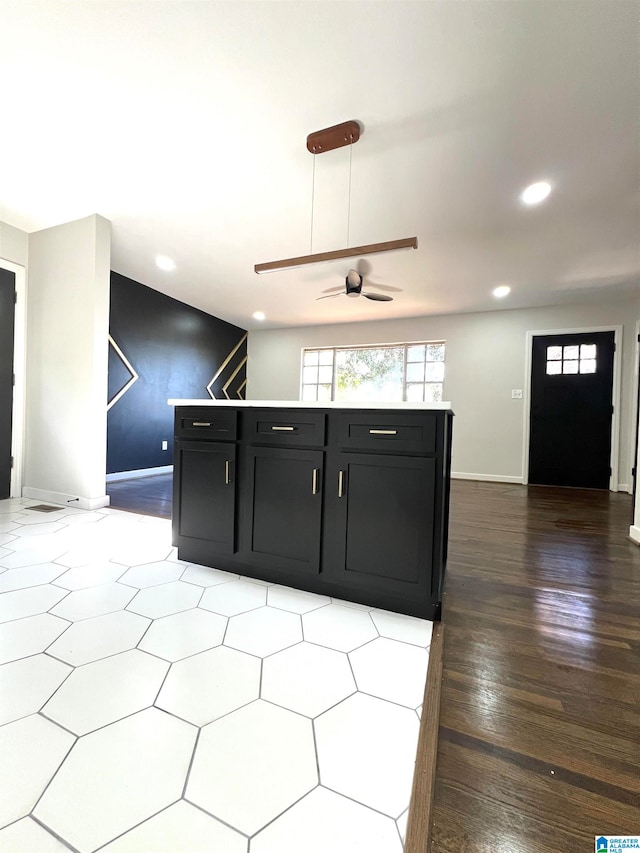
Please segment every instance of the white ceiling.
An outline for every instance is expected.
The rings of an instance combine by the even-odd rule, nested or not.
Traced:
[[[578,301],[637,287],[640,281],[639,212],[640,93],[639,4],[635,2],[444,0],[440,2],[302,2],[99,2],[0,2],[0,64],[2,129],[0,139],[0,220],[30,231],[98,212],[113,223],[112,269],[248,329],[259,325],[250,314],[263,309],[267,326],[301,325],[493,309],[499,306],[489,292],[496,284],[509,283],[513,291],[500,308]],[[367,284],[398,288],[389,304],[342,297],[315,301],[327,288],[339,286],[356,259],[257,276],[253,264],[308,253],[310,248],[313,156],[305,150],[306,134],[348,119],[359,119],[365,132],[352,150],[350,246],[417,235],[419,250],[372,255],[364,260]],[[347,236],[349,148],[316,156],[313,252],[345,247]],[[528,183],[550,180],[555,190],[543,206],[524,209],[517,196]],[[174,257],[178,269],[166,274],[154,265],[157,252]]]

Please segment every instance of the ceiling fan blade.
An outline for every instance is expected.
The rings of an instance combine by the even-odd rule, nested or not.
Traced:
[[[328,295],[324,296],[318,297],[317,296],[316,301],[322,300],[320,299],[334,298],[337,296],[341,296],[345,294],[343,293],[336,293]]]
[[[361,295],[368,299],[375,301],[393,301],[393,297],[381,294],[367,293],[362,293]]]
[[[327,288],[321,292],[325,293],[336,293],[340,292],[344,293],[345,289],[344,285],[328,288]]]

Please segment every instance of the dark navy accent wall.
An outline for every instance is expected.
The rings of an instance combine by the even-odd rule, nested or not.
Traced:
[[[245,330],[167,296],[112,271],[110,298],[110,337],[120,350],[125,361],[110,342],[108,395],[110,404],[132,376],[126,361],[140,377],[109,408],[107,422],[107,473],[165,466],[173,463],[173,408],[166,405],[169,398],[210,399],[206,386],[219,374],[211,389],[216,398],[244,399],[247,347]],[[168,451],[161,451],[162,440],[168,442]]]

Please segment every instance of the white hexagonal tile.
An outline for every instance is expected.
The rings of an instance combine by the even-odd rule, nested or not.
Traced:
[[[197,606],[202,594],[202,589],[178,580],[158,586],[150,587],[140,590],[129,604],[127,609],[153,619],[186,610]]]
[[[197,608],[192,609],[157,619],[152,624],[140,643],[139,648],[172,662],[221,645],[228,622],[227,618],[211,612]]]
[[[0,594],[0,624],[13,620],[46,612],[67,595],[67,591],[48,584],[31,588]]]
[[[53,523],[64,519],[64,514],[62,506],[59,510],[45,513],[43,512],[31,510],[26,507],[23,507],[24,515],[21,523],[29,527],[33,526],[36,527],[41,525],[44,523]]]
[[[419,726],[415,712],[380,699],[357,693],[314,720],[321,783],[333,790],[396,819],[408,807],[410,796]]]
[[[402,853],[402,846],[394,822],[389,818],[322,787],[318,787],[253,838],[251,842],[251,853],[331,853],[358,853]]]
[[[246,853],[248,842],[246,838],[185,801],[179,801],[102,849],[100,853],[141,853],[146,850],[155,853],[176,853],[183,851],[190,853]]]
[[[116,546],[111,553],[111,560],[129,567],[165,560],[170,548],[170,536],[168,532],[165,536],[159,535],[157,542],[155,536],[151,539],[147,537],[146,541],[137,541],[133,540],[121,546]],[[144,529],[141,524],[139,529]],[[150,530],[152,536],[154,531]]]
[[[28,525],[28,536],[41,536],[59,532],[65,528],[67,524],[60,523],[59,520],[39,523]]]
[[[36,714],[0,727],[0,764],[3,782],[0,800],[0,828],[29,814],[76,739],[72,735]],[[2,847],[3,839],[0,832],[0,849],[15,849]],[[38,851],[43,848],[33,847]]]
[[[164,560],[162,561],[139,565],[128,569],[120,579],[122,583],[139,588],[144,588],[178,580],[183,573],[183,567]]]
[[[69,622],[48,613],[44,613],[5,623],[0,626],[0,664],[6,663],[37,654],[43,651],[61,635],[69,626]]]
[[[128,604],[135,594],[135,590],[116,583],[107,583],[94,587],[77,590],[68,593],[63,601],[51,609],[53,613],[71,621],[78,621],[91,618],[120,610]]]
[[[360,691],[415,709],[421,702],[423,697],[428,663],[428,650],[416,646],[384,638],[379,638],[349,654],[358,687]]]
[[[34,816],[52,831],[79,850],[95,850],[180,798],[193,750],[197,729],[152,707],[79,739],[34,811]]]
[[[225,638],[225,645],[262,657],[269,655],[302,641],[302,632],[299,615],[288,612],[264,607],[259,609],[231,617]]]
[[[70,626],[64,634],[49,647],[48,652],[58,658],[77,666],[128,650],[136,647],[150,623],[150,619],[125,611],[118,611],[113,613],[78,622]]]
[[[43,563],[52,562],[64,552],[65,548],[64,543],[57,547],[49,545],[45,546],[31,547],[23,549],[14,549],[0,558],[0,565],[6,568],[16,568]]]
[[[186,792],[186,798],[240,831],[249,834],[255,833],[317,784],[316,762],[311,722],[291,712],[259,700],[205,727],[201,732]]]
[[[230,616],[249,611],[265,605],[267,592],[265,587],[243,580],[239,580],[210,587],[205,590],[200,603],[201,607],[223,615]]]
[[[197,725],[202,726],[258,698],[260,689],[260,677],[261,663],[259,659],[227,647],[218,647],[173,664],[156,701],[156,706]]]
[[[181,580],[190,583],[205,587],[215,586],[233,581],[238,580],[239,576],[235,574],[208,567],[197,565],[188,565],[181,576]]]
[[[380,635],[384,637],[424,647],[430,646],[433,627],[433,622],[393,612],[380,610],[372,610],[370,615]]]
[[[305,640],[340,651],[349,652],[377,637],[378,633],[370,617],[369,613],[333,603],[327,606],[303,615],[303,627]]]
[[[332,603],[328,596],[319,595],[283,586],[275,585],[271,585],[268,590],[267,602],[270,606],[281,609],[300,614],[306,613]]]
[[[100,564],[106,562],[105,557],[105,550],[98,544],[94,542],[94,546],[77,547],[67,551],[55,560],[55,562],[68,568],[77,568]],[[120,564],[117,564],[121,574],[127,569]]]
[[[120,578],[125,570],[123,566],[106,561],[87,564],[68,569],[62,566],[64,573],[56,578],[56,585],[72,591],[89,588],[115,582]]]
[[[0,669],[0,725],[16,720],[39,711],[72,670],[70,666],[44,654],[39,654],[34,656],[3,664]]]
[[[17,590],[49,583],[55,579],[64,572],[64,567],[51,563],[37,565],[8,570],[0,578],[0,593]]]
[[[346,654],[304,642],[265,658],[263,665],[261,696],[264,699],[310,717],[314,717],[346,698],[357,689]]]
[[[43,853],[69,853],[69,848],[40,826],[30,817],[26,817],[0,830],[0,853]]]
[[[152,705],[169,668],[169,663],[137,650],[132,650],[76,668],[42,710],[43,714],[77,735],[81,736]]]

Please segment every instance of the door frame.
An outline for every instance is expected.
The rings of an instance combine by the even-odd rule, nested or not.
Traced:
[[[621,399],[621,373],[623,326],[618,325],[584,327],[527,331],[525,345],[525,366],[523,410],[523,455],[522,460],[523,484],[527,485],[529,481],[529,463],[531,396],[531,379],[533,339],[538,336],[545,336],[575,334],[588,334],[596,332],[613,332],[615,347],[613,365],[613,376],[612,399],[613,411],[611,427],[611,445],[609,491],[618,491]]]
[[[13,370],[15,377],[13,396],[12,435],[12,454],[14,461],[11,474],[10,493],[11,498],[20,497],[22,493],[24,447],[26,368],[26,268],[0,257],[0,267],[14,273],[17,298],[14,319],[14,357]]]

